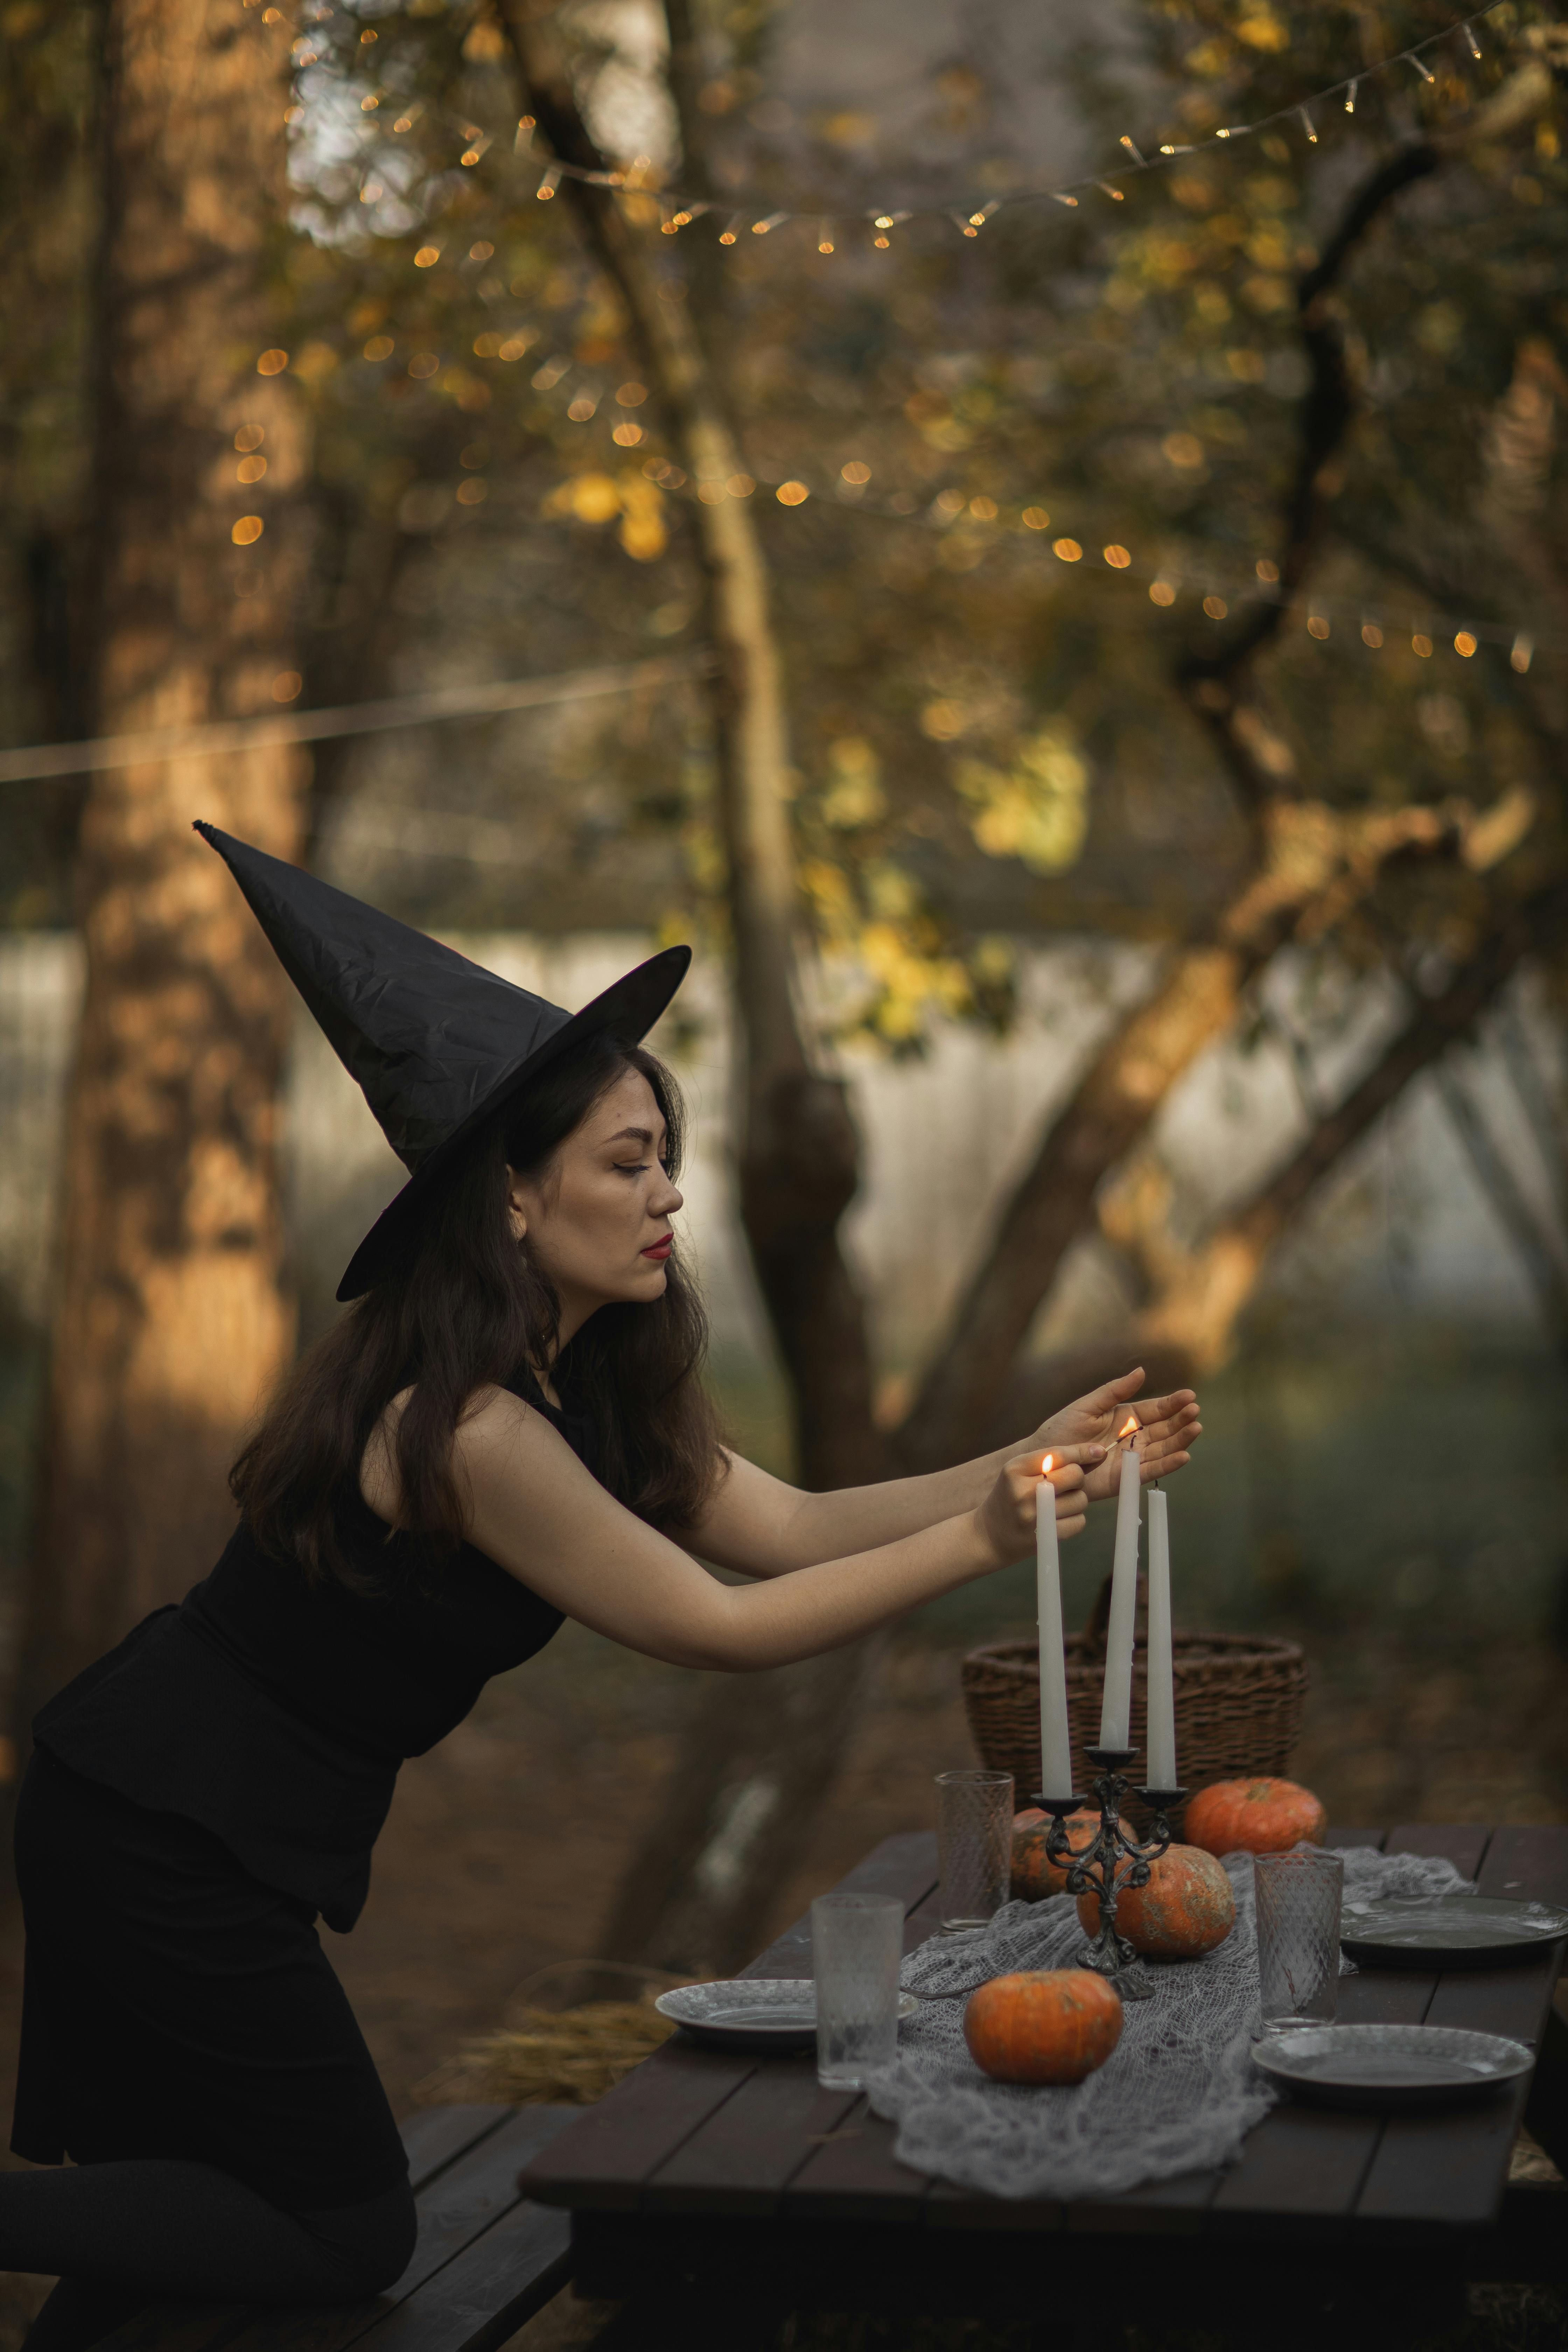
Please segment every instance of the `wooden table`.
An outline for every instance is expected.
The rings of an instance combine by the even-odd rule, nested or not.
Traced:
[[[1341,1980],[1340,2017],[1346,2021],[1425,2021],[1504,2032],[1537,2048],[1536,2076],[1471,2109],[1377,2118],[1279,2104],[1250,2135],[1239,2163],[1077,2203],[998,2200],[907,2168],[893,2158],[894,2129],[855,2095],[819,2089],[811,2058],[760,2060],[668,2044],[529,2162],[518,2184],[528,2198],[570,2210],[576,2291],[653,2307],[841,2310],[1094,2323],[1104,2317],[1219,2327],[1251,2317],[1258,2341],[1402,2329],[1448,2325],[1468,2281],[1568,2279],[1568,2190],[1509,2185],[1510,2157],[1523,2118],[1568,2175],[1568,2033],[1552,2005],[1561,1944],[1519,1966],[1446,1974],[1370,1971]],[[1485,1892],[1568,1904],[1568,1828],[1419,1827],[1391,1831],[1334,1830],[1329,1842],[1448,1857]],[[915,1834],[889,1838],[842,1883],[843,1889],[892,1893],[907,1906],[906,1949],[933,1932],[934,1840]],[[787,1977],[810,1973],[809,1926],[801,1921],[751,1966],[748,1975]]]

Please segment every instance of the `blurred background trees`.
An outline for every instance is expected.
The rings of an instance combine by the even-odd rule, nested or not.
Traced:
[[[5,12],[6,194],[25,303],[6,352],[0,710],[16,744],[692,652],[709,674],[530,720],[469,722],[227,762],[176,761],[0,788],[8,921],[20,933],[80,929],[89,975],[66,1167],[33,1626],[90,1584],[92,1643],[197,1574],[222,1509],[220,1455],[287,1342],[290,1306],[271,1138],[281,1011],[179,827],[204,811],[437,929],[693,937],[733,975],[736,1192],[771,1339],[731,1385],[762,1397],[763,1440],[816,1486],[946,1461],[1014,1435],[1131,1350],[1171,1381],[1277,1348],[1279,1244],[1331,1265],[1310,1209],[1424,1076],[1557,1345],[1568,1328],[1561,1043],[1564,607],[1562,35],[1526,0],[1458,26],[1431,0],[1294,12],[1256,0],[1129,7],[1110,36],[1068,11],[840,11],[583,0],[544,20],[512,4],[116,5]],[[871,1665],[850,1656],[697,1699],[612,1933],[619,1947],[724,1961],[744,1948],[840,1766]],[[855,1104],[879,1064],[918,1072],[955,1032],[1034,1039],[1041,957],[1094,945],[1072,1045],[1006,1131],[962,1137],[973,1206],[879,1282]],[[1205,1158],[1182,1138],[1223,1069],[1239,1139]],[[159,120],[123,59],[166,99],[181,43],[212,103]],[[1300,1543],[1257,1605],[1300,1584]],[[155,1466],[173,1444],[203,1496]]]

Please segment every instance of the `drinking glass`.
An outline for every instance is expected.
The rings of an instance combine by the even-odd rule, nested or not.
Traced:
[[[847,1894],[816,1897],[810,1909],[816,1996],[818,2080],[826,2088],[861,2089],[868,2074],[893,2063],[897,2046],[900,1969],[905,1910],[898,1899],[887,1895]]]
[[[944,1931],[955,1932],[984,1926],[1010,1897],[1015,1781],[1009,1773],[963,1769],[937,1774],[940,1874],[939,1912]]]
[[[1288,1852],[1256,1855],[1254,1862],[1258,1952],[1263,2023],[1266,2030],[1333,2021],[1336,2012],[1344,1864],[1340,1856],[1312,1846],[1300,1845]]]

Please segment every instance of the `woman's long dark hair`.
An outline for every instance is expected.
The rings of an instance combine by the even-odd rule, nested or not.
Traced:
[[[628,1069],[646,1076],[668,1126],[667,1163],[673,1176],[679,1167],[683,1110],[676,1083],[656,1057],[600,1034],[562,1055],[515,1099],[432,1196],[414,1259],[356,1302],[297,1366],[232,1469],[230,1486],[258,1543],[272,1556],[360,1589],[365,1580],[342,1543],[342,1514],[357,1498],[363,1454],[389,1401],[410,1383],[415,1391],[397,1429],[395,1457],[403,1500],[402,1531],[416,1538],[428,1569],[458,1547],[464,1515],[451,1460],[455,1430],[475,1391],[552,1363],[560,1311],[553,1288],[510,1229],[507,1170],[536,1177],[608,1088]],[[562,1352],[552,1371],[595,1429],[600,1482],[638,1517],[661,1528],[692,1525],[723,1470],[716,1419],[700,1376],[708,1336],[701,1302],[683,1273],[678,1246],[667,1262],[667,1290],[655,1303],[601,1306]]]

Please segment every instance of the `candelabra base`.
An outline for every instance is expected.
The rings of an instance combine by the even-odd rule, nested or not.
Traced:
[[[1076,1966],[1103,1975],[1124,2001],[1145,2000],[1153,1997],[1154,1982],[1143,1960],[1127,1941],[1115,1934],[1113,1930],[1105,1929],[1087,1944],[1076,1958]]]

